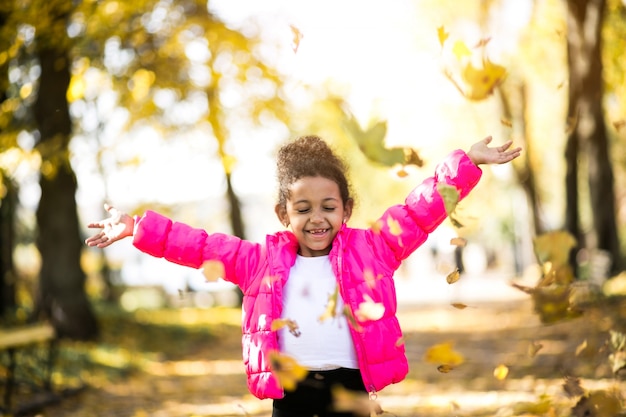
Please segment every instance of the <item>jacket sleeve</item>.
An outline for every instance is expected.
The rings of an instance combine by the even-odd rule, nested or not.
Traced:
[[[405,204],[390,207],[383,215],[378,223],[380,227],[379,232],[388,248],[392,251],[398,263],[407,257],[425,241],[430,233],[434,231],[447,217],[443,199],[437,189],[438,184],[442,183],[447,185],[454,186],[458,192],[460,202],[476,186],[482,175],[482,171],[472,162],[464,151],[456,150],[448,155],[436,168],[434,175],[426,179],[411,191],[405,200]]]
[[[160,214],[152,211],[148,211],[136,221],[133,239],[133,245],[141,251],[153,256],[163,258],[174,263],[194,268],[200,268],[207,260],[218,260],[224,265],[224,279],[241,286],[237,269],[249,271],[252,266],[244,263],[259,260],[259,256],[253,256],[261,250],[260,245],[239,238],[231,235],[219,233],[209,234],[204,230],[192,227],[180,222],[175,222]]]

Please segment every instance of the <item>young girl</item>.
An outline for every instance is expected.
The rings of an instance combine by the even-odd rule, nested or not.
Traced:
[[[466,152],[456,149],[435,168],[435,175],[425,180],[410,193],[404,203],[388,208],[371,229],[355,229],[346,225],[352,214],[353,204],[344,162],[317,136],[306,136],[284,145],[278,153],[277,168],[279,191],[275,211],[281,223],[290,230],[268,235],[264,244],[247,241],[226,234],[210,233],[171,220],[152,211],[133,218],[107,205],[111,217],[87,226],[103,230],[85,240],[87,245],[103,248],[124,237],[133,236],[133,246],[150,255],[195,268],[222,263],[222,278],[238,285],[243,292],[242,331],[243,356],[250,392],[261,399],[273,398],[273,417],[353,415],[333,408],[333,393],[336,388],[372,395],[388,385],[402,381],[408,372],[408,364],[396,312],[396,298],[393,275],[400,265],[447,216],[442,198],[437,189],[438,183],[454,187],[462,200],[478,182],[482,172],[477,165],[507,163],[520,155],[521,148],[510,149],[511,140],[498,147],[489,147],[491,136],[476,143]],[[293,388],[279,378],[283,365],[276,357],[293,359],[295,366],[309,371]]]

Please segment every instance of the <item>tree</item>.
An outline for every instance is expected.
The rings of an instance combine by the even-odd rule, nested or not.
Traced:
[[[567,139],[565,154],[567,166],[566,179],[566,205],[565,228],[579,241],[579,247],[594,247],[605,251],[610,255],[612,263],[611,272],[617,272],[621,266],[621,258],[616,220],[614,181],[612,163],[609,157],[609,146],[602,102],[604,95],[602,52],[602,27],[606,10],[606,0],[568,0],[567,42],[569,77],[569,103],[568,114],[570,118],[571,131]],[[580,226],[579,162],[585,155],[588,163],[587,171],[593,229],[590,237],[593,241],[587,241]]]

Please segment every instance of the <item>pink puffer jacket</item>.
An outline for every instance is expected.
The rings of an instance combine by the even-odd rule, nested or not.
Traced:
[[[378,320],[358,321],[358,326],[351,331],[364,384],[370,392],[379,391],[388,385],[403,380],[409,370],[403,343],[399,343],[402,335],[396,315],[397,304],[393,275],[403,260],[409,256],[446,217],[443,201],[437,190],[438,182],[456,186],[461,199],[476,185],[481,176],[481,170],[475,166],[463,151],[457,150],[449,155],[437,168],[434,176],[426,179],[409,194],[404,205],[396,205],[387,209],[377,224],[376,230],[351,228],[344,225],[336,237],[329,255],[344,302],[355,313],[367,294],[373,301],[385,305],[385,314]],[[164,258],[178,264],[199,268],[208,260],[219,260],[224,264],[225,279],[238,285],[244,294],[242,309],[242,335],[243,356],[250,392],[259,398],[282,398],[283,390],[270,368],[269,353],[279,349],[277,333],[271,330],[272,321],[281,317],[283,305],[282,292],[297,254],[298,242],[291,232],[285,231],[267,236],[265,244],[255,243],[224,234],[209,234],[205,231],[172,221],[149,210],[136,224],[133,243],[139,249],[151,255]]]

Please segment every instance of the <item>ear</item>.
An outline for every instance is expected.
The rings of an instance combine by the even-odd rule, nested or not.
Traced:
[[[286,209],[287,208],[282,205],[278,204],[275,207],[275,212],[279,220],[283,226],[288,227],[290,222],[287,213]]]
[[[354,200],[350,198],[351,199],[348,199],[344,207],[344,223],[348,223],[347,222],[350,218],[351,217],[354,204]]]

